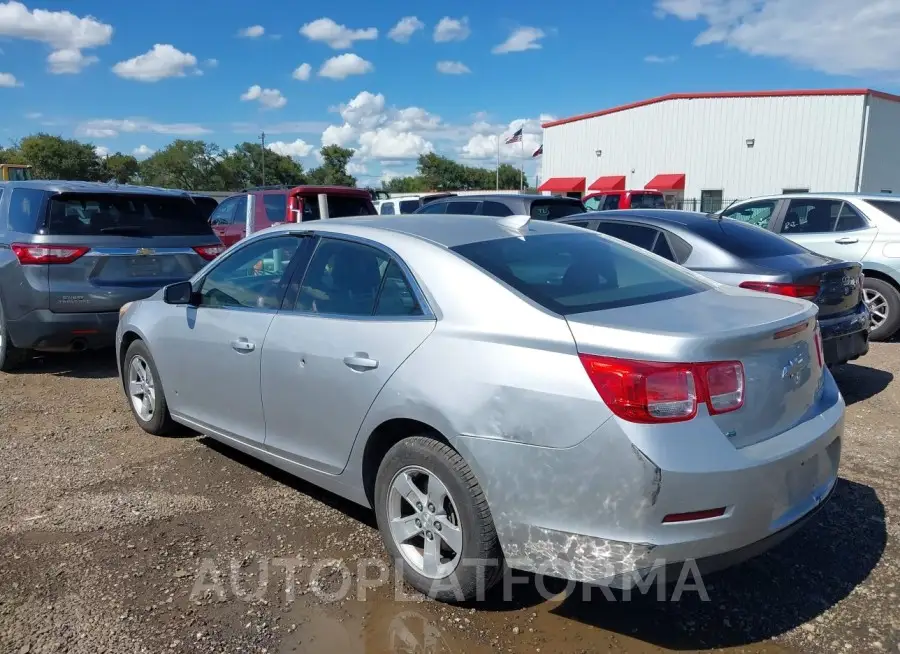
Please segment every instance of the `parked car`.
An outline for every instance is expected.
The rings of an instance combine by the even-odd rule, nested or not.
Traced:
[[[486,194],[443,198],[431,202],[416,211],[415,214],[437,214],[482,215],[501,217],[516,215],[527,215],[536,220],[547,220],[585,212],[584,206],[580,199],[555,196],[520,194]]]
[[[586,209],[590,211],[601,211],[623,209],[666,209],[666,202],[662,192],[650,190],[614,190],[587,194],[582,200]]]
[[[329,218],[375,215],[376,211],[369,192],[365,189],[336,186],[278,186],[247,189],[242,193],[223,200],[209,218],[212,228],[225,245],[229,246],[246,236],[247,195],[255,197],[254,231],[258,231],[283,222],[304,222],[320,219],[318,197],[322,193],[328,197]]]
[[[760,226],[783,236],[813,251],[833,258],[862,262],[864,277],[864,296],[871,313],[870,340],[887,341],[900,330],[900,198],[888,194],[800,193],[756,198],[736,203],[725,209],[720,215]]]
[[[860,263],[837,260],[814,253],[791,241],[761,228],[728,218],[712,218],[705,214],[672,210],[627,210],[584,214],[577,219],[563,219],[566,223],[591,229],[633,244],[719,282],[759,291],[804,298],[819,305],[818,318],[823,340],[825,362],[829,365],[840,365],[868,353],[869,312],[863,298],[863,275]]]
[[[373,507],[388,550],[412,586],[441,600],[470,599],[499,580],[502,557],[513,568],[593,583],[625,584],[664,561],[674,564],[695,558],[701,571],[760,552],[787,537],[829,498],[837,478],[845,402],[823,362],[812,302],[723,286],[625,243],[568,226],[518,215],[504,218],[437,215],[364,218],[284,225],[249,237],[192,278],[124,308],[116,341],[122,384],[137,423],[150,434],[165,434],[181,423],[360,504]],[[256,275],[262,260],[281,262]]]
[[[120,307],[127,302],[146,297],[167,284],[189,278],[224,249],[197,205],[187,193],[135,186],[63,181],[6,182],[0,190],[0,371],[8,371],[25,361],[30,350],[61,351],[106,347],[113,345]]]
[[[415,213],[417,209],[429,203],[439,199],[456,196],[457,194],[448,192],[414,196],[404,196],[396,198],[391,198],[375,202],[376,210],[379,215],[394,215]]]

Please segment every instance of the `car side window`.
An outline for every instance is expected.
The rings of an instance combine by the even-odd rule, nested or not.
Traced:
[[[446,208],[448,203],[438,202],[433,202],[425,205],[418,213],[431,214],[442,214],[446,212]]]
[[[232,224],[244,225],[246,222],[247,200],[247,196],[243,195],[237,199],[234,213],[232,217]]]
[[[722,214],[725,217],[734,219],[764,228],[768,228],[770,222],[776,206],[776,201],[769,200],[767,201],[753,202],[733,207]]]
[[[219,262],[204,278],[199,289],[201,307],[222,308],[258,308],[276,310],[280,308],[282,298],[287,285],[286,271],[302,240],[294,236],[286,235],[259,240],[243,246]]]
[[[657,235],[655,242],[652,247],[651,252],[660,256],[672,262],[676,262],[676,257],[672,250],[664,233],[660,231]]]
[[[620,202],[620,196],[615,194],[611,195],[607,195],[604,199],[603,210],[615,210],[619,208]]]
[[[448,202],[446,213],[451,214],[456,214],[471,215],[476,214],[478,207],[478,202],[472,202],[459,201],[455,202]]]
[[[399,264],[395,261],[391,260],[385,271],[381,289],[373,315],[386,317],[395,316],[411,316],[422,315],[422,310]]]
[[[601,205],[602,196],[598,197],[595,196],[584,200],[584,204],[585,208],[589,211],[596,211],[600,209]]]
[[[385,271],[390,261],[389,255],[375,248],[355,242],[324,238],[319,243],[307,268],[294,309],[298,311],[327,315],[356,316],[372,316]]]
[[[844,202],[838,200],[816,199],[791,199],[780,231],[784,234],[803,234],[828,233],[833,232]]]
[[[239,198],[228,198],[218,205],[212,213],[210,217],[210,225],[226,225],[231,224]]]
[[[46,198],[46,193],[42,190],[22,188],[15,188],[11,194],[9,203],[8,220],[8,227],[11,231],[32,234],[36,232],[43,222],[42,217],[45,208]]]
[[[615,222],[601,222],[598,227],[598,231],[613,237],[627,242],[647,250],[652,250],[659,234],[658,230],[646,226]]]
[[[857,210],[847,202],[844,202],[837,219],[834,232],[850,231],[864,228],[868,226],[867,222]]]
[[[380,215],[395,215],[395,208],[393,202],[386,201],[381,204],[380,211]]]
[[[504,217],[513,215],[513,212],[504,204],[494,201],[484,201],[482,204],[481,214],[487,216]]]

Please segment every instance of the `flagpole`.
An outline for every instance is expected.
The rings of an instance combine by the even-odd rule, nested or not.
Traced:
[[[500,155],[500,141],[502,137],[502,134],[497,136],[497,156],[496,179],[496,190],[500,191],[499,190],[499,177]]]
[[[524,133],[520,141],[521,145],[520,172],[520,191],[521,193],[524,189]]]

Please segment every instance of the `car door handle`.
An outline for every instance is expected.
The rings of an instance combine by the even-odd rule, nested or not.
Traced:
[[[859,242],[857,238],[847,237],[841,237],[843,238],[836,239],[834,243],[841,244],[854,244]]]
[[[343,359],[344,362],[349,368],[357,370],[365,370],[376,369],[378,366],[378,361],[370,358],[364,353],[357,353],[353,356],[348,356]]]
[[[243,338],[241,338],[231,342],[231,346],[235,351],[243,353],[248,352],[252,352],[255,348],[255,344]]]

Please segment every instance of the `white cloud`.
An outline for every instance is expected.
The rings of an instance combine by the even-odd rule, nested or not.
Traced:
[[[354,53],[347,53],[330,58],[324,63],[319,71],[318,76],[339,80],[344,79],[352,75],[362,75],[373,71],[374,67],[372,63],[360,57]]]
[[[462,41],[468,38],[471,32],[469,24],[468,18],[455,19],[448,17],[444,17],[439,21],[434,30],[433,38],[435,42],[439,42]]]
[[[407,43],[415,32],[424,28],[424,23],[414,16],[409,16],[403,18],[389,31],[387,37],[399,43]]]
[[[380,181],[385,183],[389,182],[394,179],[405,176],[405,175],[399,172],[388,170],[382,170]]]
[[[99,61],[98,57],[89,55],[85,56],[80,49],[61,49],[53,52],[47,57],[48,71],[54,74],[75,74],[80,73],[86,67]]]
[[[23,85],[13,74],[7,73],[0,73],[0,87],[9,88],[23,86]]]
[[[44,115],[40,112],[29,112],[25,114],[25,118],[31,120],[35,120],[39,119]]]
[[[310,78],[312,66],[307,63],[303,63],[294,70],[292,75],[293,79],[301,81],[306,81]]]
[[[153,155],[156,151],[146,145],[142,144],[134,149],[132,153],[137,159],[145,159]]]
[[[294,158],[299,158],[307,156],[313,150],[313,146],[298,138],[294,141],[289,143],[282,141],[277,141],[267,144],[266,148],[278,154]]]
[[[346,123],[365,130],[371,129],[383,123],[386,119],[384,113],[386,102],[384,94],[373,94],[367,91],[362,91],[348,103],[339,107],[339,113]]]
[[[418,107],[408,107],[406,108],[397,110],[392,118],[391,126],[396,130],[400,131],[421,130],[427,130],[436,129],[441,124],[441,118],[438,116]]]
[[[258,85],[253,85],[244,93],[239,97],[243,101],[258,101],[264,108],[271,109],[276,109],[284,107],[287,103],[286,99],[278,89],[264,89]]]
[[[360,175],[364,176],[368,174],[368,168],[365,164],[361,163],[355,162],[351,160],[347,166],[347,172],[352,175]]]
[[[482,123],[480,131],[472,136],[459,152],[462,158],[476,160],[491,160],[496,161],[498,141],[499,140],[501,160],[514,163],[518,165],[523,159],[530,160],[532,154],[542,142],[542,132],[541,123],[553,118],[547,115],[542,115],[537,119],[516,119],[505,125],[492,126]],[[506,139],[513,135],[520,127],[523,131],[523,139],[521,143],[505,144]],[[490,129],[484,129],[485,125]]]
[[[334,49],[347,49],[353,46],[355,41],[377,39],[378,31],[375,27],[354,30],[338,24],[330,18],[321,18],[301,26],[300,34],[313,41],[324,42]]]
[[[254,25],[247,27],[243,28],[238,32],[238,36],[242,38],[259,38],[265,34],[265,28],[260,25]]]
[[[195,68],[197,64],[197,58],[192,54],[182,52],[170,44],[155,44],[148,52],[118,63],[112,69],[115,74],[123,78],[146,82],[155,82],[168,78],[185,76],[188,71]]]
[[[436,66],[438,72],[451,75],[460,75],[470,73],[471,71],[466,65],[461,62],[455,61],[439,61]]]
[[[219,65],[219,61],[217,59],[213,58],[208,58],[204,63],[206,67],[210,68],[214,68],[218,66]]]
[[[97,156],[102,158],[108,156],[112,151],[106,146],[99,145],[94,147],[94,151]]]
[[[117,136],[121,133],[152,133],[179,136],[191,136],[209,133],[209,129],[197,124],[185,123],[158,123],[141,118],[131,118],[127,119],[96,119],[83,122],[76,126],[76,135],[93,138],[108,138]]]
[[[420,135],[410,132],[401,132],[389,127],[361,133],[359,140],[361,157],[370,157],[378,159],[406,159],[415,158],[424,153],[433,151],[434,147],[432,143],[426,140]]]
[[[664,64],[673,63],[677,61],[678,57],[674,55],[663,56],[653,55],[648,55],[644,57],[644,63],[657,64]]]
[[[754,0],[656,0],[657,15],[671,15],[686,21],[700,21],[705,27],[694,40],[695,45],[723,44],[750,55],[782,58],[805,67],[829,73],[861,76],[876,73],[897,73],[900,69],[900,3],[892,0]]]
[[[90,16],[80,17],[68,11],[52,11],[37,9],[31,11],[21,2],[12,1],[0,4],[0,36],[25,39],[42,42],[51,46],[54,50],[48,58],[49,71],[56,73],[65,73],[78,72],[89,64],[97,61],[95,56],[81,56],[81,50],[106,45],[111,41],[113,30],[111,25],[105,24]],[[82,65],[76,69],[77,64],[62,65],[62,61],[79,61]]]
[[[343,147],[353,142],[357,136],[357,129],[346,123],[341,126],[330,125],[323,131],[321,140],[322,146],[333,145],[337,145]]]
[[[545,32],[542,29],[533,27],[520,27],[513,31],[507,39],[507,40],[493,48],[491,53],[498,54],[504,54],[514,52],[520,52],[528,50],[541,49],[542,45],[538,41],[546,36]]]

